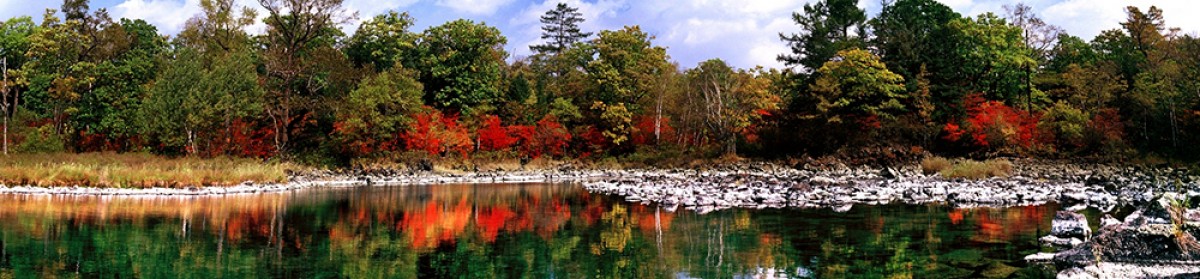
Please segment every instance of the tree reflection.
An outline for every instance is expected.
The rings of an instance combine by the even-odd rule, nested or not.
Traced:
[[[610,197],[588,194],[572,185],[446,185],[309,191],[279,194],[178,198],[140,198],[63,196],[0,196],[0,278],[31,276],[41,278],[74,277],[231,278],[277,277],[410,278],[573,278],[577,277],[630,278],[830,277],[877,278],[972,277],[991,261],[1019,266],[1020,253],[1037,248],[1034,239],[1049,225],[1055,206],[1002,209],[956,209],[943,206],[856,206],[845,214],[826,209],[788,210],[729,210],[700,215],[688,212],[669,212],[654,206],[625,203]]]

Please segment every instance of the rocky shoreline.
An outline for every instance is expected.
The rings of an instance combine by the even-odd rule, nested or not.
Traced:
[[[88,195],[107,196],[203,196],[269,193],[326,188],[341,188],[371,186],[389,186],[455,184],[528,183],[565,182],[581,182],[616,175],[608,171],[552,171],[484,172],[461,174],[438,174],[430,172],[388,171],[363,172],[359,171],[315,171],[303,173],[291,174],[289,183],[274,183],[262,184],[249,181],[233,186],[221,186],[170,188],[148,188],[144,189],[84,187],[76,186],[49,187],[6,185],[0,184],[0,194]]]
[[[708,170],[623,171],[609,179],[582,183],[589,191],[620,196],[629,202],[661,204],[668,209],[683,208],[703,213],[730,208],[826,207],[841,211],[848,210],[853,204],[926,203],[948,203],[961,207],[991,206],[996,207],[1035,205],[1055,202],[1073,210],[1093,207],[1107,213],[1119,205],[1134,205],[1146,203],[1163,193],[1183,190],[1191,197],[1200,197],[1200,178],[1185,171],[1166,168],[1122,167],[1103,165],[1084,165],[1049,163],[1032,160],[1014,161],[1015,169],[1010,177],[982,180],[946,179],[937,174],[926,175],[914,166],[900,168],[836,167],[824,169],[788,168],[763,164]]]
[[[375,186],[424,185],[452,183],[516,183],[571,182],[580,183],[589,191],[620,196],[630,202],[661,204],[670,209],[683,208],[703,212],[731,208],[827,207],[847,210],[852,204],[925,203],[950,203],[961,207],[1034,205],[1055,202],[1079,209],[1091,206],[1107,212],[1119,204],[1142,204],[1165,192],[1179,192],[1180,188],[1193,197],[1200,197],[1200,176],[1190,175],[1186,170],[1094,164],[1079,164],[1034,160],[1015,160],[1012,176],[982,180],[946,179],[937,174],[925,175],[915,166],[894,168],[852,167],[839,164],[785,166],[767,163],[747,163],[718,166],[706,169],[597,170],[578,169],[566,166],[546,170],[465,172],[461,174],[437,173],[415,169],[344,170],[338,171],[324,170],[289,174],[289,183],[261,184],[249,181],[234,186],[136,189],[80,187],[76,186],[50,187],[0,185],[0,194],[123,195],[218,195],[275,192],[315,188]]]

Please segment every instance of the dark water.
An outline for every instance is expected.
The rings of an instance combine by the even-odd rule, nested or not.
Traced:
[[[729,210],[702,215],[682,211],[674,213],[605,196],[589,194],[575,185],[456,185],[328,190],[228,197],[139,199],[102,197],[0,196],[0,278],[438,278],[915,278],[1040,277],[1048,275],[1021,262],[1024,255],[1038,251],[1036,238],[1047,233],[1057,205],[995,209],[957,209],[941,205],[856,206],[842,214],[829,209]]]

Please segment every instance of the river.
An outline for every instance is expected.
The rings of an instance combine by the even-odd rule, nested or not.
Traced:
[[[630,204],[618,198],[588,193],[576,184],[511,184],[503,185],[452,185],[313,189],[282,193],[200,197],[114,197],[30,195],[0,195],[0,278],[448,278],[906,278],[1047,277],[1054,273],[1023,263],[1023,257],[1041,250],[1036,239],[1048,233],[1057,205],[961,209],[946,205],[857,205],[842,213],[828,208],[794,209],[730,209],[701,215],[686,211],[669,212],[652,205]]]

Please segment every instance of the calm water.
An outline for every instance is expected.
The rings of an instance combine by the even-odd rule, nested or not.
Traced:
[[[1057,205],[996,209],[957,209],[940,205],[857,206],[842,214],[828,209],[730,210],[701,215],[682,211],[674,213],[605,196],[589,194],[576,185],[455,185],[327,190],[225,197],[136,199],[113,197],[0,196],[0,278],[102,277],[107,278],[563,278],[946,278],[991,276],[1040,277],[1039,269],[1022,264],[1023,256],[1037,251],[1036,237],[1047,233]]]

